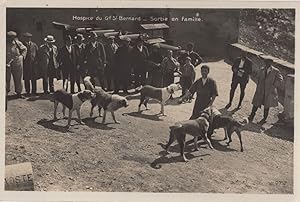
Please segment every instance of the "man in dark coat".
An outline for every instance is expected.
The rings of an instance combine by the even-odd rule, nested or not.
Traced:
[[[83,53],[83,59],[84,63],[87,67],[87,74],[91,76],[95,83],[96,78],[99,82],[100,86],[104,88],[104,71],[106,64],[106,55],[105,50],[103,44],[98,41],[97,40],[97,35],[95,32],[91,32],[89,36],[89,42],[86,46]]]
[[[118,45],[119,44],[115,43],[114,38],[115,38],[114,36],[110,36],[109,38],[108,36],[108,42],[105,46],[106,59],[107,63],[107,64],[105,68],[105,76],[107,83],[107,90],[110,91],[111,89],[111,85],[113,80],[113,76],[112,71],[113,71],[113,67],[115,64],[115,54],[118,48]]]
[[[133,49],[132,52],[132,62],[134,71],[135,79],[135,87],[139,87],[141,85],[145,85],[146,81],[147,67],[148,63],[147,63],[149,55],[149,53],[147,47],[143,45],[143,40],[139,37],[136,42],[136,44]]]
[[[241,57],[236,58],[232,66],[232,71],[233,73],[231,85],[230,96],[229,102],[226,106],[225,108],[227,109],[231,107],[235,91],[238,85],[240,85],[240,90],[241,90],[239,103],[237,107],[237,109],[241,108],[241,106],[243,99],[245,95],[245,89],[249,80],[250,75],[252,71],[252,62],[251,60],[247,58],[247,52],[243,52]]]
[[[152,44],[152,51],[149,56],[149,81],[150,85],[154,86],[155,87],[162,87],[162,70],[161,65],[163,58],[163,57],[160,52],[160,50],[158,45],[154,44],[153,46]]]
[[[65,39],[65,46],[64,46],[59,49],[59,53],[58,58],[62,71],[63,79],[63,89],[65,85],[66,80],[68,83],[68,79],[70,78],[71,84],[71,93],[74,94],[75,92],[74,88],[75,86],[75,80],[79,91],[81,91],[80,86],[80,81],[78,76],[77,63],[77,59],[75,47],[72,44],[72,40],[70,36],[67,36]],[[68,90],[67,88],[66,86],[66,90]],[[66,85],[68,86],[67,82]]]
[[[114,92],[116,95],[119,91],[121,85],[122,86],[125,93],[128,93],[128,89],[130,81],[131,67],[131,54],[132,48],[130,45],[131,38],[124,38],[122,42],[122,44],[117,50],[115,54],[115,64],[113,68],[113,74],[115,81],[115,87]]]
[[[85,43],[83,43],[84,39],[83,35],[81,34],[77,34],[74,39],[75,39],[75,43],[73,45],[75,49],[76,55],[76,61],[77,65],[76,72],[76,80],[80,81],[79,82],[86,76],[87,72],[86,66],[84,65],[83,60],[83,54],[85,47]],[[78,91],[81,91],[80,84],[78,87]]]
[[[178,60],[181,65],[184,65],[186,58],[189,57],[191,58],[191,62],[194,67],[196,67],[203,62],[203,60],[198,53],[194,51],[194,44],[191,42],[190,41],[187,45],[187,51],[182,51],[180,55]]]
[[[206,64],[201,67],[201,73],[202,77],[195,81],[190,88],[183,97],[179,99],[179,103],[180,103],[184,100],[190,97],[192,94],[197,93],[197,97],[194,106],[192,115],[189,119],[196,119],[200,116],[201,112],[202,111],[206,108],[212,105],[215,99],[218,94],[217,86],[215,80],[212,80],[214,79],[208,77],[209,72],[209,68]]]
[[[54,92],[54,80],[57,76],[57,70],[59,66],[57,59],[58,51],[57,47],[54,44],[55,40],[53,36],[49,35],[44,39],[45,43],[39,48],[37,57],[38,69],[38,74],[37,78],[43,78],[43,89],[45,94],[49,93],[48,88],[49,86],[50,92]]]
[[[31,88],[31,93],[32,95],[36,95],[36,84],[37,86],[36,79],[36,66],[35,62],[37,53],[38,52],[38,48],[37,44],[31,41],[32,35],[32,34],[27,32],[23,34],[24,40],[24,45],[26,46],[27,50],[27,54],[25,60],[24,58],[23,67],[23,76],[25,87],[25,88],[27,95],[30,95],[30,90]],[[30,85],[31,83],[31,87],[30,89]]]

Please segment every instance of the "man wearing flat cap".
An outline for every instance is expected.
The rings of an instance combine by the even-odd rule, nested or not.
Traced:
[[[36,67],[35,63],[36,57],[38,51],[38,47],[36,43],[32,42],[31,37],[32,39],[32,34],[28,32],[24,33],[23,34],[24,44],[27,48],[27,55],[25,59],[24,58],[23,76],[25,87],[25,88],[27,95],[30,95],[30,90],[32,95],[36,95]],[[31,88],[30,86],[31,83]]]
[[[39,78],[43,78],[43,89],[45,94],[49,94],[49,89],[51,93],[54,92],[54,79],[57,75],[57,70],[59,66],[57,59],[58,54],[58,50],[56,46],[54,44],[55,40],[53,36],[51,35],[47,35],[44,39],[45,43],[44,44],[40,46],[38,53],[38,57],[37,61],[39,69],[39,74],[38,72]]]
[[[109,36],[107,40],[109,41],[105,44],[105,48],[106,58],[107,64],[105,68],[105,76],[107,84],[107,90],[109,90],[110,92],[112,85],[111,87],[113,80],[113,67],[115,64],[115,54],[118,48],[119,47],[117,43],[115,43],[115,37],[113,36]]]
[[[68,85],[67,83],[69,78],[70,79],[71,85],[71,93],[74,94],[75,92],[75,81],[79,90],[77,91],[81,91],[79,78],[77,75],[77,58],[75,48],[72,44],[72,39],[69,35],[65,37],[65,45],[59,49],[58,54],[58,60],[62,71],[63,81],[63,86],[66,90],[67,92],[68,88],[67,89]],[[66,88],[65,86],[66,83]]]
[[[273,66],[272,67],[273,60],[269,58],[265,58],[267,59],[264,59],[265,66],[260,69],[258,73],[258,81],[252,103],[253,104],[252,111],[248,119],[251,123],[253,121],[255,114],[258,108],[260,108],[263,104],[264,108],[264,110],[263,119],[258,123],[262,124],[266,122],[268,116],[269,110],[270,107],[274,107],[278,106],[278,97],[277,88],[281,88],[283,83],[283,77],[278,69]]]
[[[83,59],[84,63],[87,67],[87,74],[92,77],[92,80],[95,85],[95,80],[98,80],[101,87],[104,88],[104,71],[106,63],[106,57],[105,50],[103,44],[97,41],[97,35],[95,32],[91,32],[89,36],[89,41],[85,48],[84,52],[83,53]]]
[[[10,88],[11,74],[13,77],[15,87],[15,91],[17,95],[18,98],[25,98],[21,95],[22,91],[22,84],[23,64],[23,60],[26,58],[27,50],[26,46],[22,45],[24,44],[18,40],[16,32],[12,31],[8,31],[10,32],[7,32],[6,45],[6,89],[7,95],[10,91]]]
[[[135,88],[139,87],[141,85],[145,85],[146,83],[146,77],[148,66],[147,68],[149,53],[147,47],[143,45],[143,40],[140,36],[136,41],[136,45],[133,47],[132,52],[132,62],[134,71],[135,79]]]

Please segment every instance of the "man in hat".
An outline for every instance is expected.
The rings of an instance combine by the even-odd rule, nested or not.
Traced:
[[[148,77],[150,85],[157,87],[162,87],[162,82],[161,84],[162,78],[162,72],[161,65],[163,58],[163,57],[160,51],[160,47],[158,44],[154,44],[153,46],[152,44],[152,51],[149,56],[149,73]]]
[[[272,67],[273,60],[268,58],[264,60],[265,64],[265,66],[260,69],[258,73],[258,82],[256,88],[256,89],[252,102],[253,105],[251,113],[249,117],[248,118],[250,122],[252,122],[254,118],[256,112],[259,107],[264,106],[264,110],[263,119],[258,123],[262,124],[266,122],[268,116],[269,110],[270,107],[274,107],[278,106],[278,97],[277,88],[281,88],[283,83],[283,77],[279,70],[273,66]]]
[[[163,87],[166,87],[173,83],[174,83],[174,72],[178,71],[180,65],[178,61],[173,57],[173,52],[172,50],[168,50],[167,53],[167,55],[163,60],[161,64],[162,70],[162,76],[163,82],[162,80]]]
[[[196,67],[203,62],[203,60],[198,53],[194,51],[194,44],[191,42],[190,41],[187,45],[187,50],[181,53],[180,58],[179,56],[179,60],[180,64],[184,65],[186,57],[190,57],[191,58],[191,62],[194,67]]]
[[[87,67],[87,74],[92,77],[92,81],[95,83],[96,78],[98,80],[101,87],[104,88],[104,71],[106,64],[106,55],[105,50],[103,44],[97,41],[97,35],[95,32],[91,32],[89,36],[89,41],[87,44],[83,53],[83,60]]]
[[[68,84],[66,83],[70,77],[71,85],[71,93],[74,94],[75,92],[74,88],[75,86],[75,80],[79,91],[81,91],[80,86],[80,81],[77,76],[77,60],[75,48],[76,47],[72,46],[72,42],[71,35],[70,37],[69,35],[65,37],[65,45],[59,49],[58,54],[58,59],[60,66],[62,70],[63,82],[63,88],[65,88],[65,82],[66,84],[66,91],[68,90],[67,88]]]
[[[149,53],[147,47],[143,45],[143,39],[140,37],[137,38],[136,44],[133,48],[132,53],[132,62],[134,71],[135,79],[135,87],[139,87],[141,85],[145,85],[146,81],[147,67],[147,62],[149,55]]]
[[[84,42],[85,39],[82,34],[77,34],[74,39],[75,39],[75,41],[74,45],[73,45],[75,49],[76,55],[77,61],[76,59],[77,64],[76,73],[76,80],[80,80],[79,81],[86,76],[87,72],[87,70],[85,66],[84,67],[83,58],[83,52],[85,48],[86,44]],[[81,90],[80,85],[78,90],[80,91]]]
[[[131,39],[126,37],[122,40],[122,44],[121,45],[117,50],[115,54],[115,64],[113,67],[113,74],[115,83],[114,84],[114,93],[116,94],[118,93],[121,86],[122,86],[125,93],[128,93],[128,88],[130,83],[131,65],[131,54],[132,48],[130,45]]]
[[[30,95],[30,89],[32,95],[36,95],[36,84],[37,86],[36,79],[36,66],[35,62],[37,53],[38,51],[38,47],[36,43],[32,42],[32,34],[28,32],[24,33],[23,32],[24,45],[26,46],[27,50],[27,54],[25,60],[24,58],[23,71],[23,76],[25,87],[25,88],[27,95]],[[31,83],[31,88],[30,86]]]
[[[48,35],[44,38],[45,44],[41,45],[38,51],[38,57],[37,61],[39,68],[39,77],[37,78],[42,78],[43,80],[43,89],[45,94],[49,94],[49,89],[51,93],[54,92],[54,78],[58,76],[57,75],[59,64],[57,60],[58,53],[58,49],[57,48],[54,44],[55,40],[53,36],[52,35]]]
[[[10,91],[10,88],[11,74],[13,77],[15,87],[15,91],[17,95],[18,98],[25,98],[21,95],[22,89],[22,84],[23,64],[23,60],[25,59],[27,52],[27,48],[23,44],[23,43],[18,40],[16,32],[12,31],[8,31],[10,32],[7,32],[6,45],[6,91],[7,95]]]
[[[107,90],[111,91],[111,86],[113,79],[113,67],[115,64],[115,54],[118,48],[119,47],[117,43],[115,43],[115,37],[113,36],[109,36],[108,38],[108,42],[105,46],[106,59],[107,63],[106,67],[105,68],[105,76],[107,83]]]
[[[241,107],[242,102],[245,95],[245,89],[249,80],[250,75],[252,71],[252,62],[251,60],[247,58],[247,53],[245,50],[243,53],[242,51],[242,56],[237,58],[234,62],[232,66],[232,71],[233,73],[231,85],[230,96],[229,102],[226,106],[225,108],[227,109],[231,107],[233,98],[234,97],[234,93],[238,85],[240,85],[240,97],[237,109],[240,109]]]

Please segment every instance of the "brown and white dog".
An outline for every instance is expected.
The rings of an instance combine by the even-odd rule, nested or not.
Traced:
[[[57,120],[57,115],[56,117],[57,111],[57,107],[60,102],[63,106],[63,115],[65,118],[65,109],[68,108],[69,110],[68,122],[67,126],[69,129],[70,125],[73,111],[76,111],[79,121],[80,124],[84,124],[81,119],[80,112],[81,107],[83,103],[87,100],[91,100],[96,95],[89,90],[84,90],[75,94],[71,94],[67,92],[63,89],[60,90],[58,90],[53,94],[54,106],[54,120]]]
[[[147,104],[150,98],[157,100],[161,103],[161,109],[160,113],[165,116],[164,111],[164,106],[166,103],[166,102],[171,96],[175,92],[181,89],[181,85],[179,84],[174,84],[176,83],[172,84],[167,87],[163,88],[159,88],[148,85],[143,86],[140,91],[141,96],[140,99],[140,103],[138,107],[138,112],[142,112],[140,108],[143,103],[146,108],[148,111]]]
[[[120,123],[116,120],[114,112],[123,107],[127,107],[128,106],[128,102],[126,98],[115,94],[112,95],[106,92],[100,87],[96,86],[97,87],[94,87],[91,81],[91,77],[88,76],[84,78],[84,82],[86,89],[88,89],[95,93],[97,95],[91,101],[92,106],[91,109],[90,115],[92,118],[93,114],[93,110],[96,105],[98,105],[99,116],[101,117],[101,110],[103,107],[104,111],[102,122],[103,123],[105,123],[106,115],[107,111],[111,112],[113,119],[115,123]]]
[[[214,149],[207,135],[208,130],[214,113],[214,109],[213,107],[209,107],[203,111],[199,118],[192,120],[188,120],[177,122],[174,125],[170,126],[170,131],[169,140],[166,146],[165,147],[167,154],[169,149],[169,148],[176,138],[178,142],[180,147],[180,153],[183,160],[183,161],[187,161],[187,159],[184,154],[186,133],[187,134],[191,134],[194,138],[194,140],[195,150],[199,151],[198,146],[198,138],[204,138],[204,139],[212,150]]]

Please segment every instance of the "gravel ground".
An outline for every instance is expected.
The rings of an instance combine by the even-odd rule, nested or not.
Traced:
[[[31,161],[33,167],[34,175],[35,191],[73,191],[144,192],[189,192],[212,193],[256,193],[289,194],[293,193],[293,130],[285,128],[277,124],[277,115],[282,107],[272,109],[267,123],[263,125],[256,124],[262,117],[262,113],[259,109],[253,123],[247,125],[242,133],[244,152],[240,152],[240,146],[237,136],[233,134],[233,142],[228,148],[223,140],[225,132],[221,129],[215,130],[212,143],[216,150],[211,150],[203,143],[199,151],[194,152],[192,144],[186,147],[188,163],[180,162],[178,144],[174,143],[170,150],[172,154],[166,155],[161,145],[167,142],[169,134],[169,126],[176,121],[185,120],[189,118],[194,103],[176,104],[177,98],[171,100],[165,108],[166,117],[156,116],[161,106],[154,101],[150,105],[150,110],[137,113],[139,94],[133,94],[128,97],[130,106],[118,111],[116,115],[121,124],[114,124],[110,115],[107,116],[107,124],[101,124],[101,118],[97,117],[89,118],[90,103],[86,102],[83,106],[81,112],[85,125],[79,125],[74,119],[68,132],[65,127],[67,120],[63,119],[53,122],[53,103],[49,101],[49,97],[42,96],[25,99],[13,99],[8,102],[8,109],[6,116],[5,165]],[[251,102],[255,89],[255,85],[251,80],[247,87],[245,99],[242,108],[236,112],[233,108],[237,105],[239,94],[238,88],[233,106],[228,112],[223,108],[227,104],[230,87],[231,75],[231,67],[222,60],[207,62],[211,69],[210,76],[217,81],[219,95],[216,100],[215,105],[224,113],[231,115],[240,120],[244,117],[249,115],[251,108]],[[196,76],[200,77],[200,68],[198,67]],[[56,82],[56,87],[61,86],[61,82]],[[41,80],[38,84],[41,93]],[[175,97],[179,96],[182,92],[177,92]],[[63,117],[61,113],[57,117]]]

